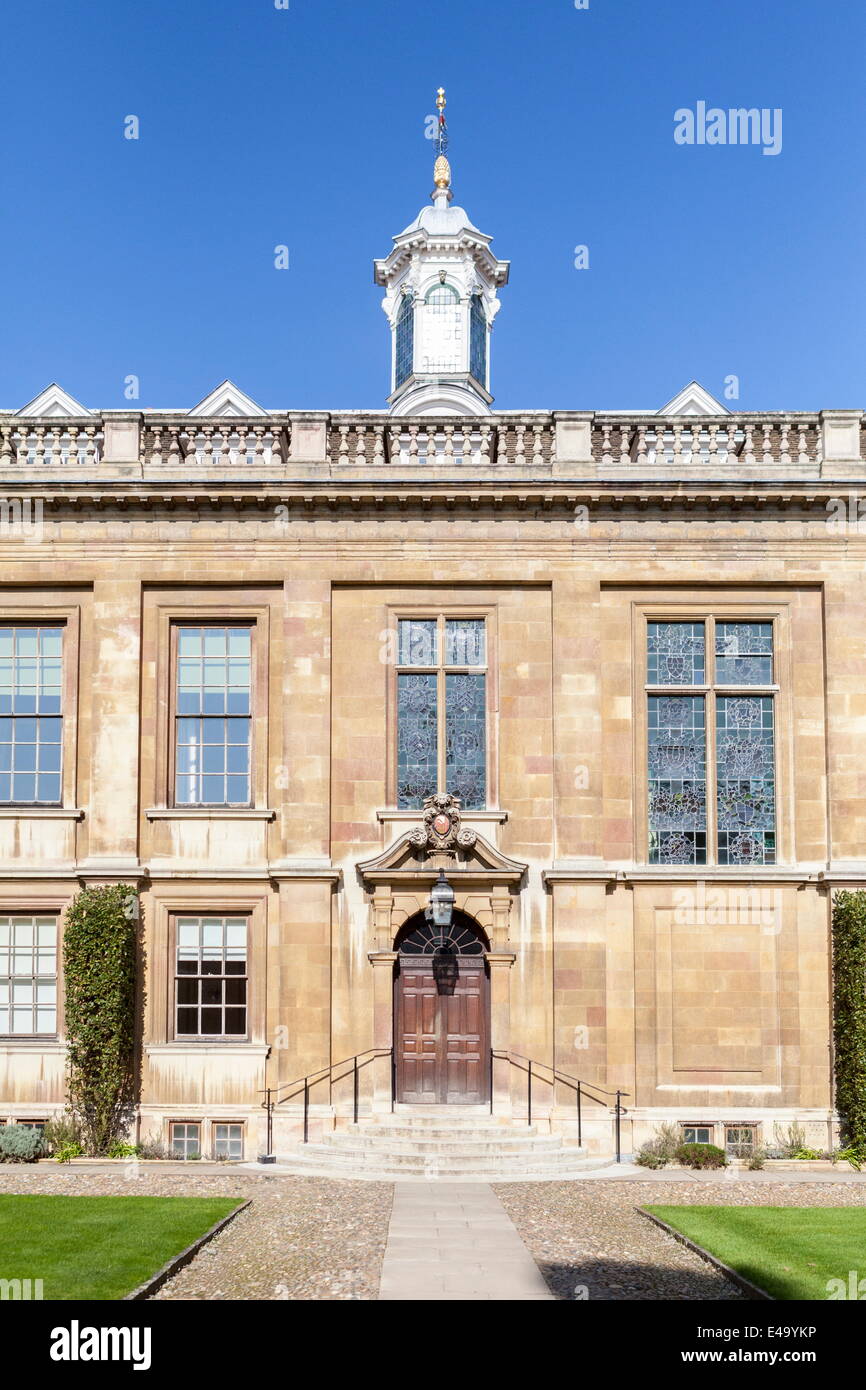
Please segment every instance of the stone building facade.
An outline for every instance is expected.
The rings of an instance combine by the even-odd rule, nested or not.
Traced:
[[[574,1080],[585,1083],[583,1143],[610,1150],[612,1092],[623,1091],[626,1150],[668,1119],[717,1142],[772,1138],[775,1125],[801,1121],[813,1142],[826,1144],[832,1123],[830,894],[866,883],[866,522],[863,412],[732,413],[694,383],[659,412],[493,411],[489,394],[489,329],[507,269],[451,198],[440,164],[435,199],[375,267],[394,341],[390,411],[266,411],[228,382],[190,411],[88,410],[54,385],[25,407],[0,414],[0,929],[0,1113],[4,1121],[45,1119],[64,1105],[62,913],[82,884],[129,881],[141,889],[143,944],[138,1131],[185,1149],[254,1156],[267,1147],[265,1090],[273,1091],[273,1149],[299,1137],[305,1076],[313,1133],[352,1121],[356,1055],[361,1116],[411,1103],[487,1105],[506,1122],[526,1119],[528,1059],[533,1061],[535,1118],[576,1138]],[[448,942],[422,916],[441,867],[456,894]]]

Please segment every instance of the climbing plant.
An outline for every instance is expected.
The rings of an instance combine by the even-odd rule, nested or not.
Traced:
[[[836,1101],[843,1143],[854,1149],[866,1152],[866,891],[841,891],[835,895],[832,912],[834,1020]]]
[[[69,1105],[80,1126],[86,1152],[100,1156],[125,1133],[134,1097],[134,1058],[138,897],[135,889],[128,884],[83,889],[74,899],[67,912],[63,946],[65,986],[65,1025],[67,1037],[67,1084]]]

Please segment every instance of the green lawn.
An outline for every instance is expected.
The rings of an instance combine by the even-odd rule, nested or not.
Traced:
[[[842,1279],[847,1287],[851,1270],[858,1271],[857,1278],[866,1280],[866,1207],[823,1208],[694,1206],[650,1206],[646,1209],[779,1300],[827,1300],[830,1296],[827,1286],[829,1280]]]
[[[111,1300],[121,1298],[156,1273],[159,1268],[239,1205],[239,1199],[85,1196],[0,1195],[0,1279],[42,1279],[44,1300]]]

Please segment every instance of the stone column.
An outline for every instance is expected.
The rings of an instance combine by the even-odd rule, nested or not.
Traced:
[[[398,954],[393,951],[376,951],[367,954],[373,969],[373,1046],[377,1049],[390,1049],[394,1044],[393,1027],[393,987],[394,967]],[[373,1080],[372,1110],[374,1114],[390,1113],[392,1101],[392,1056],[384,1055],[375,1059],[372,1066]]]
[[[490,998],[491,1046],[494,1053],[506,1053],[511,1045],[510,972],[517,956],[512,952],[498,951],[487,953],[486,957],[490,972]],[[512,1113],[511,1088],[511,1065],[505,1057],[497,1058],[494,1054],[492,1083],[493,1087],[492,1106],[494,1115],[510,1117]]]

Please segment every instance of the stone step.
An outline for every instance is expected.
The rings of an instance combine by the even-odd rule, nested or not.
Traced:
[[[476,1157],[405,1155],[384,1154],[368,1151],[357,1153],[333,1149],[329,1146],[310,1144],[301,1151],[278,1154],[276,1161],[280,1164],[337,1172],[347,1175],[370,1171],[399,1177],[408,1174],[423,1176],[461,1176],[468,1180],[474,1178],[484,1181],[532,1173],[556,1177],[589,1165],[598,1167],[598,1160],[589,1159],[578,1151],[561,1150],[545,1155],[507,1154],[480,1160]]]
[[[331,1150],[345,1152],[374,1152],[380,1155],[393,1154],[397,1155],[410,1154],[437,1156],[449,1155],[481,1158],[501,1154],[525,1154],[558,1152],[563,1148],[560,1136],[536,1136],[529,1138],[484,1137],[466,1138],[459,1136],[431,1139],[408,1136],[384,1136],[374,1133],[364,1134],[337,1132],[326,1137],[322,1142]]]
[[[482,1125],[477,1123],[453,1125],[446,1122],[432,1123],[421,1127],[409,1122],[387,1120],[373,1123],[363,1123],[349,1126],[347,1130],[337,1130],[334,1134],[373,1134],[400,1140],[409,1136],[416,1137],[421,1141],[453,1138],[468,1139],[492,1139],[533,1138],[539,1135],[538,1127],[524,1124],[516,1125],[497,1123]]]

